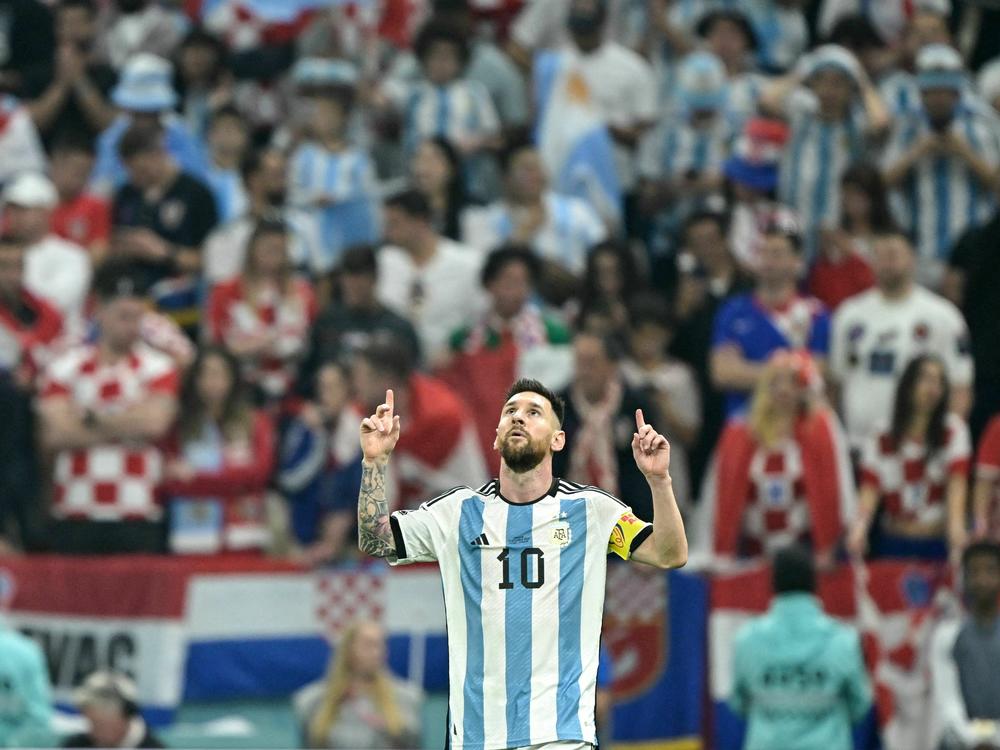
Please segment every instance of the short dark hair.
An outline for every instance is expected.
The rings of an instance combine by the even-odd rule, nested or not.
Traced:
[[[255,224],[246,244],[246,248],[252,248],[261,237],[273,234],[279,234],[283,236],[288,236],[289,232],[289,227],[284,221],[279,218],[266,217],[259,220]]]
[[[135,262],[127,258],[110,258],[102,263],[97,269],[94,274],[91,286],[91,290],[98,300],[105,302],[122,297],[133,297],[142,298],[146,296],[147,290],[147,280],[145,275]]]
[[[423,192],[413,188],[407,188],[388,197],[385,202],[385,207],[398,209],[412,218],[419,219],[430,222],[433,216],[433,211],[429,199]]]
[[[885,42],[875,27],[868,18],[860,14],[843,16],[832,28],[825,42],[842,46],[855,53],[875,49],[880,49],[886,46]]]
[[[672,330],[676,327],[676,319],[670,307],[664,299],[658,295],[648,292],[636,296],[628,306],[630,323],[633,329],[647,324],[651,324]]]
[[[799,592],[806,593],[814,593],[816,589],[816,573],[812,555],[804,547],[797,545],[792,545],[779,550],[774,557],[772,567],[772,581],[774,593],[778,594]]]
[[[265,157],[270,153],[274,153],[283,155],[279,149],[269,145],[259,146],[261,147],[248,148],[240,163],[240,173],[242,178],[245,182],[260,170]]]
[[[356,245],[346,249],[340,257],[339,270],[344,273],[359,274],[365,274],[373,276],[377,275],[377,264],[375,248],[370,245]]]
[[[95,17],[99,11],[95,0],[60,0],[55,9],[57,11],[69,8],[80,8],[85,10]]]
[[[54,155],[61,153],[84,153],[91,157],[95,155],[96,151],[93,138],[86,134],[77,130],[65,130],[58,135],[53,142],[50,152]]]
[[[625,359],[627,353],[624,342],[618,332],[603,331],[588,327],[585,323],[586,315],[599,315],[600,311],[592,307],[581,317],[584,322],[584,326],[576,331],[573,338],[588,337],[597,339],[601,344],[604,355],[613,362],[617,363]]]
[[[729,227],[729,219],[725,213],[706,208],[702,208],[695,211],[687,217],[683,224],[681,237],[685,238],[692,227],[703,222],[713,222],[719,229],[720,233],[724,236],[727,234]]]
[[[419,31],[413,45],[414,52],[418,60],[423,64],[432,46],[438,43],[444,43],[452,45],[457,51],[463,69],[467,64],[470,57],[470,49],[468,40],[462,28],[447,19],[432,17]]]
[[[537,394],[548,400],[559,425],[562,425],[565,415],[565,402],[560,396],[536,379],[528,378],[520,378],[511,385],[504,398],[504,403],[518,393],[528,392]]]
[[[161,126],[144,122],[130,124],[123,134],[117,148],[118,154],[124,162],[142,154],[163,150],[164,146],[163,139],[163,130]]]
[[[411,376],[416,367],[416,353],[412,350],[412,346],[397,334],[387,331],[375,333],[366,344],[357,350],[357,356],[365,361],[377,371],[385,373],[401,380],[406,380]]]
[[[980,540],[970,544],[964,551],[962,557],[962,570],[966,570],[971,560],[977,557],[984,556],[993,557],[999,566],[1000,564],[1000,546],[997,542],[986,540]]]
[[[539,261],[530,248],[524,245],[512,244],[505,244],[492,251],[486,259],[481,272],[481,283],[485,287],[495,280],[506,267],[512,264],[521,263],[527,268],[532,284],[536,281],[541,270]]]
[[[211,112],[209,127],[214,126],[218,121],[228,118],[239,120],[249,131],[249,125],[243,116],[236,107],[231,104],[226,104],[217,108]]]
[[[799,229],[794,229],[776,222],[765,225],[762,231],[762,237],[776,236],[785,238],[791,245],[795,254],[802,255],[804,248],[804,244],[803,237]]]
[[[916,243],[913,235],[896,224],[885,228],[879,231],[876,231],[872,239],[872,243],[882,240],[891,239],[902,239],[912,252],[916,252]]]

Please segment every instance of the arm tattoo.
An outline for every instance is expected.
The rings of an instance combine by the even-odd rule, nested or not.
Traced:
[[[362,552],[371,556],[396,559],[396,549],[389,521],[388,505],[385,496],[385,485],[387,469],[387,462],[371,462],[363,461],[363,471],[358,506],[359,547]]]

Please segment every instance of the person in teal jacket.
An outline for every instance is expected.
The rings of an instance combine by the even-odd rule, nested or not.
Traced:
[[[744,625],[735,641],[734,686],[729,702],[733,710],[748,720],[744,750],[848,750],[853,748],[852,725],[866,717],[872,702],[872,693],[857,632],[825,614],[816,595],[816,577],[811,555],[801,548],[791,547],[779,551],[773,562],[773,581],[775,596],[769,612]]]
[[[0,614],[0,747],[49,747],[54,739],[49,729],[52,710],[48,672],[42,651],[36,642],[12,629],[4,622]]]

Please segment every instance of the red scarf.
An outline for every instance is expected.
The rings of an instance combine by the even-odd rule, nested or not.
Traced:
[[[801,451],[804,482],[811,515],[813,543],[817,552],[826,551],[836,543],[843,530],[840,511],[841,493],[837,463],[837,450],[829,414],[823,410],[801,417],[795,428],[795,437]],[[717,453],[716,500],[714,531],[714,551],[719,554],[735,555],[743,523],[743,516],[749,493],[751,462],[759,444],[744,421],[731,421],[723,432]]]

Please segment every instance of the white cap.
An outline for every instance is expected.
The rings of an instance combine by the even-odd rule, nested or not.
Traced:
[[[111,93],[111,98],[114,104],[125,110],[145,112],[157,112],[171,109],[176,104],[177,96],[172,83],[173,69],[171,63],[165,59],[149,53],[137,53],[126,62],[120,80]]]
[[[57,191],[53,183],[44,174],[33,172],[23,172],[18,175],[3,188],[2,199],[5,204],[13,204],[28,208],[53,208],[58,205],[59,199]]]
[[[138,690],[133,680],[121,673],[106,671],[98,671],[89,675],[79,687],[75,689],[73,694],[74,700],[78,707],[101,703],[117,703],[124,708],[138,705]]]
[[[937,88],[945,88],[962,89],[966,79],[964,63],[959,53],[952,46],[945,44],[937,43],[925,46],[917,54],[915,63],[917,84],[920,89]]]

